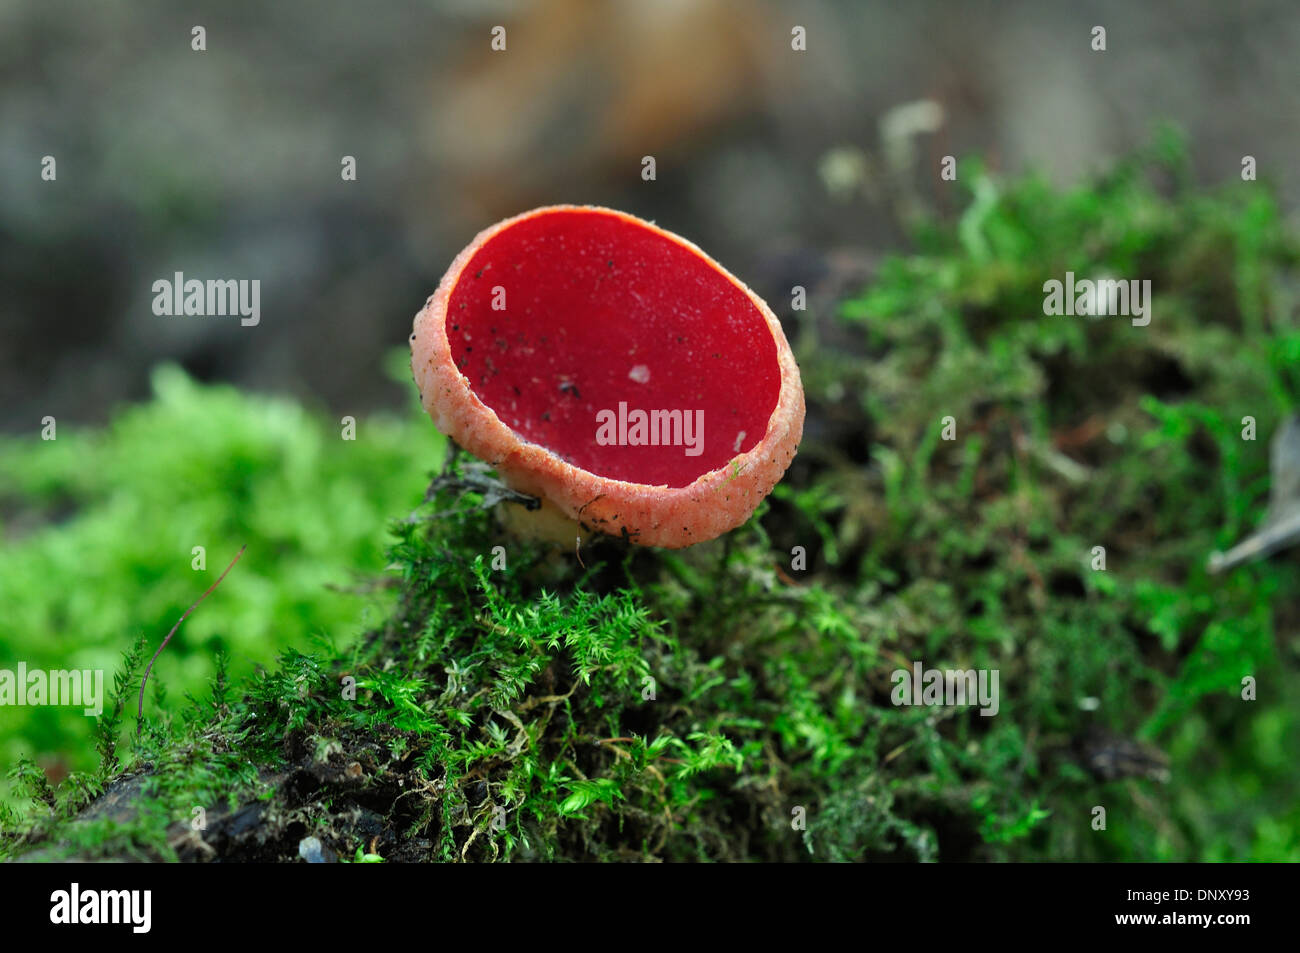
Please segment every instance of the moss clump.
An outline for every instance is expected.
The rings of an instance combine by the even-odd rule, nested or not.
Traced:
[[[202,692],[214,674],[214,656],[226,651],[232,679],[242,680],[288,645],[304,646],[321,632],[343,644],[392,609],[391,589],[358,584],[384,567],[383,521],[406,508],[428,481],[410,459],[436,460],[444,442],[431,427],[415,418],[363,417],[354,441],[341,439],[342,427],[287,400],[199,385],[174,366],[162,366],[153,374],[153,399],[121,410],[103,430],[80,429],[59,420],[55,440],[41,440],[36,432],[0,439],[0,665],[11,670],[19,659],[33,669],[103,669],[108,683],[125,647],[144,632],[152,650],[183,611],[213,580],[243,543],[251,553],[220,592],[220,609],[208,606],[195,613],[156,664],[157,681],[179,695]],[[96,767],[93,720],[60,708],[0,706],[0,764],[7,768],[21,757],[35,757],[55,776]]]
[[[411,518],[392,524],[393,614],[348,647],[286,652],[275,667],[173,714],[155,699],[144,735],[68,795],[46,790],[40,772],[21,766],[13,780],[39,807],[6,825],[10,854],[297,859],[303,838],[317,837],[325,859],[1002,860],[1300,860],[1300,770],[1284,741],[1300,734],[1295,601],[1300,566],[1292,555],[1211,578],[1204,557],[1252,527],[1266,495],[1267,435],[1300,395],[1300,333],[1293,308],[1298,248],[1259,184],[1208,193],[1190,188],[1177,141],[1167,138],[1084,188],[1059,194],[1034,177],[1004,183],[967,163],[968,207],[957,221],[922,224],[914,254],[885,261],[868,289],[836,313],[801,319],[797,340],[810,406],[806,441],[786,481],[748,525],[724,539],[676,553],[632,549],[612,540],[561,555],[504,539],[491,510],[491,477],[455,459]],[[1043,283],[1066,273],[1149,278],[1155,290],[1152,324],[1043,316]],[[892,673],[920,659],[929,668],[998,669],[1000,712],[891,705]],[[1242,441],[1242,416],[1256,417],[1260,441]],[[1242,677],[1257,679],[1259,701],[1241,701]],[[1107,808],[1107,831],[1091,829],[1096,805]],[[1094,546],[1106,547],[1106,570],[1093,569]],[[943,440],[944,417],[954,418],[957,440]]]

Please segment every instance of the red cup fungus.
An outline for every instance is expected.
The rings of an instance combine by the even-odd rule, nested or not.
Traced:
[[[744,523],[784,474],[801,439],[805,408],[799,372],[778,320],[762,300],[693,243],[633,216],[600,207],[556,206],[532,210],[485,229],[459,254],[415,320],[411,340],[413,372],[423,405],[441,431],[491,466],[516,490],[538,497],[586,530],[623,536],[636,544],[678,548],[714,538]]]

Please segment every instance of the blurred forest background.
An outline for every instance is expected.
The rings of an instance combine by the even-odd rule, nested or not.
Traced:
[[[996,170],[1040,168],[1065,183],[1144,142],[1154,121],[1173,120],[1187,130],[1196,175],[1211,182],[1237,173],[1242,154],[1256,155],[1289,210],[1300,204],[1300,18],[1288,0],[1240,3],[842,2],[556,0],[546,3],[395,0],[366,9],[338,0],[289,0],[259,7],[155,0],[126,4],[9,0],[0,5],[0,324],[0,430],[27,434],[47,413],[67,422],[104,422],[117,402],[147,397],[150,368],[163,359],[177,362],[197,379],[295,395],[340,415],[401,406],[402,389],[376,372],[456,252],[482,227],[509,214],[553,202],[606,204],[646,217],[697,242],[764,295],[787,294],[809,252],[862,256],[902,242],[896,210],[905,185],[942,204],[945,190],[934,173],[940,155],[983,154]],[[174,274],[261,278],[263,323],[252,332],[226,320],[159,320],[150,311],[152,281]],[[886,123],[895,107],[925,99],[938,104],[941,116]],[[41,156],[58,158],[58,184],[39,181]],[[653,185],[639,178],[643,155],[655,155],[659,174]],[[509,49],[491,53],[489,30],[505,24]],[[1095,23],[1109,31],[1105,54],[1088,47]],[[789,48],[794,23],[808,30],[807,53]],[[207,29],[207,52],[190,50],[190,29]],[[344,154],[357,158],[356,182],[339,177]]]
[[[1183,130],[1185,186],[1238,181],[1243,155],[1254,156],[1280,211],[1244,217],[1237,235],[1220,207],[1195,222],[1229,281],[1263,280],[1231,254],[1274,254],[1274,231],[1300,221],[1300,13],[1293,2],[948,3],[579,0],[379,3],[292,0],[264,6],[0,0],[0,616],[0,665],[118,668],[123,649],[141,632],[154,644],[245,541],[261,553],[240,566],[221,613],[199,610],[157,664],[157,683],[175,694],[202,690],[222,649],[238,679],[291,645],[346,643],[391,609],[392,595],[368,583],[386,564],[384,524],[417,504],[444,445],[416,408],[403,353],[411,320],[456,252],[487,223],[538,205],[561,202],[605,204],[643,216],[695,241],[777,307],[793,344],[848,299],[851,319],[893,327],[896,301],[861,295],[889,253],[914,249],[919,227],[961,214],[968,200],[935,174],[943,155],[976,156],[994,177],[1041,173],[1044,188],[1082,184],[1147,144],[1163,121]],[[1165,856],[1275,859],[1300,857],[1294,790],[1273,791],[1297,725],[1293,708],[1268,720],[1246,784],[1214,787],[1186,839],[1160,833]],[[90,721],[60,709],[0,709],[0,769],[31,756],[54,782],[95,763]],[[255,329],[228,318],[159,318],[152,313],[152,282],[181,270],[187,277],[260,279],[262,319]],[[1223,513],[1207,508],[1199,525],[1249,529],[1265,480],[1266,428],[1252,460],[1231,459],[1250,480]],[[861,416],[812,413],[811,438],[848,446],[851,463],[872,458]],[[1208,586],[1181,608],[1141,590],[1170,651],[1214,594]],[[1210,845],[1198,839],[1233,799],[1260,794],[1269,789],[1267,816]],[[1132,387],[1186,397],[1200,381],[1190,364],[1135,371]],[[802,502],[830,546],[852,534],[827,498]],[[1084,229],[1089,215],[1076,208],[1043,225],[1043,247],[1069,248],[1062,220]],[[1191,442],[1192,418],[1149,405],[1159,433]],[[797,283],[811,290],[807,319],[780,307]],[[809,380],[833,406],[844,390],[812,366]],[[360,420],[356,446],[337,439],[342,415]],[[1149,736],[1167,731],[1175,710],[1157,705]],[[1206,745],[1204,725],[1182,738],[1184,756]],[[791,26],[806,27],[808,52],[791,51]],[[934,292],[893,275],[892,294]],[[58,419],[58,441],[39,441],[45,416]],[[207,571],[191,571],[192,546],[207,547]],[[492,52],[490,29],[507,27],[507,51]],[[1291,570],[1260,584],[1271,595],[1295,578]],[[1090,49],[1092,26],[1106,26],[1107,51]],[[57,181],[39,179],[44,155],[57,158]],[[1002,208],[1008,233],[1033,217]],[[206,52],[191,50],[192,26],[206,28]],[[656,181],[641,180],[644,155],[657,158]],[[340,178],[342,157],[356,157],[356,181]],[[1128,193],[1097,202],[1118,217]],[[1221,340],[1206,337],[1191,349],[1204,356]],[[1024,256],[1041,237],[1025,225]],[[1284,407],[1257,410],[1269,426]],[[1154,225],[1135,214],[1133,234]]]

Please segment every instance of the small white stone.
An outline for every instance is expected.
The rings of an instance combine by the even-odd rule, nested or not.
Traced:
[[[628,377],[635,382],[642,384],[648,383],[650,376],[650,370],[646,365],[640,364],[633,367],[629,372]]]
[[[322,845],[319,839],[313,836],[304,838],[299,842],[298,852],[300,857],[310,863],[323,863],[324,859],[322,853]]]

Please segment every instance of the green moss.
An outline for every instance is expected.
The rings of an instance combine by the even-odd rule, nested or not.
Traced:
[[[358,584],[383,568],[384,550],[377,526],[416,497],[441,455],[442,438],[416,418],[360,418],[357,441],[343,441],[340,427],[282,399],[242,394],[230,387],[200,387],[174,367],[163,366],[154,374],[154,400],[120,411],[104,431],[79,430],[60,423],[55,440],[41,440],[38,433],[0,440],[0,643],[5,649],[2,667],[103,669],[110,680],[124,647],[144,635],[151,650],[244,543],[250,548],[229,583],[188,620],[156,665],[155,677],[178,693],[199,692],[214,675],[214,656],[222,647],[230,654],[232,678],[243,679],[285,647],[324,633],[343,643],[360,633],[359,614],[382,617],[393,604],[388,590]],[[38,757],[53,771],[88,770],[96,764],[92,720],[68,709],[0,706],[0,764],[11,765],[21,756]],[[206,567],[196,571],[193,547],[204,546]]]
[[[85,776],[61,802],[26,765],[12,776],[31,809],[5,823],[9,853],[204,857],[187,829],[196,806],[210,818],[202,841],[228,858],[292,859],[309,833],[341,859],[1000,860],[1300,860],[1300,772],[1287,741],[1300,735],[1294,555],[1210,577],[1204,558],[1254,526],[1266,500],[1267,435],[1298,398],[1300,345],[1293,292],[1300,253],[1261,184],[1192,190],[1178,141],[1168,136],[1085,187],[1059,193],[1034,176],[1006,182],[967,162],[959,175],[969,200],[959,220],[921,222],[915,253],[885,260],[870,286],[835,313],[805,319],[800,339],[811,426],[790,475],[753,521],[727,538],[679,552],[635,550],[608,540],[569,554],[543,551],[504,537],[491,508],[502,495],[481,468],[456,458],[412,517],[390,524],[384,611],[359,640],[347,638],[352,617],[316,616],[274,665],[179,707],[155,697],[141,739],[118,739],[120,766]],[[330,602],[305,571],[265,577],[242,566],[201,610],[212,637],[273,628]],[[191,501],[226,526],[240,485],[261,479],[274,462],[203,435],[213,418],[238,433],[250,409],[229,393],[186,385],[196,440],[212,442],[209,479]],[[1043,316],[1043,282],[1067,272],[1150,278],[1155,290],[1152,323]],[[928,667],[998,670],[1000,712],[893,706],[891,673],[919,659]],[[278,532],[297,540],[322,501],[354,493],[361,473],[418,468],[396,444],[389,457],[359,440],[355,464],[295,486]],[[181,578],[164,610],[116,600],[118,651],[143,621],[160,634],[197,592]],[[98,790],[129,793],[126,818],[71,820]],[[70,477],[49,460],[19,488],[26,499]],[[329,563],[372,569],[357,513],[352,544]],[[407,513],[421,496],[409,481],[388,514]],[[156,404],[128,414],[173,417],[164,392]],[[1258,419],[1259,442],[1240,439],[1244,415]],[[1240,700],[1243,676],[1258,679],[1259,701]],[[168,481],[193,472],[179,447]],[[1107,807],[1108,830],[1091,830],[1096,805]],[[1093,546],[1106,547],[1106,571],[1091,568]],[[958,439],[942,439],[943,418],[953,417]],[[291,431],[321,428],[304,414]]]

